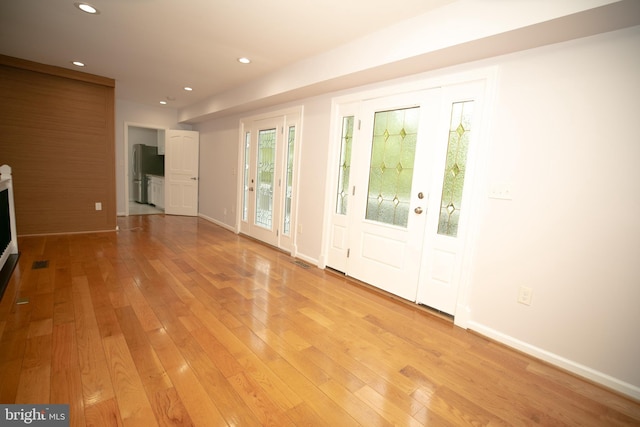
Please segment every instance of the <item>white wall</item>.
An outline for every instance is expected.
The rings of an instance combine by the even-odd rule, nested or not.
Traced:
[[[529,351],[544,351],[584,366],[573,366],[589,376],[595,370],[632,385],[636,397],[640,396],[640,340],[636,328],[640,323],[640,170],[636,163],[640,158],[640,140],[635,130],[640,114],[640,56],[629,53],[640,51],[640,26],[631,29],[512,55],[500,60],[501,74],[492,132],[490,182],[511,182],[514,201],[490,200],[477,245],[470,304],[475,328]],[[514,303],[521,284],[533,288],[533,304],[529,307]]]
[[[640,114],[640,57],[631,53],[640,51],[640,26],[625,30],[531,50],[413,77],[417,79],[491,64],[499,67],[498,87],[488,136],[490,140],[486,181],[490,184],[504,183],[512,187],[513,201],[486,199],[479,223],[467,297],[470,311],[469,326],[489,336],[640,399],[640,343],[635,326],[640,325],[640,170],[635,163],[640,157],[640,142],[634,128]],[[299,253],[310,260],[321,257],[322,215],[330,117],[330,100],[334,93],[295,102],[304,107],[298,224],[303,226],[303,233],[297,236]],[[236,177],[231,178],[230,168],[237,168],[238,115],[197,125],[201,133],[201,214],[233,227],[234,216],[221,217],[222,210],[236,205]],[[533,288],[533,305],[525,306],[515,302],[521,284]]]
[[[242,170],[238,171],[238,144],[240,144],[239,127],[239,117],[235,116],[200,124],[195,130],[200,131],[200,163],[199,214],[209,220],[231,229],[235,228],[236,223],[235,219],[237,202],[236,187],[238,173],[242,173]]]
[[[124,146],[125,140],[126,124],[142,127],[162,129],[191,129],[190,125],[177,124],[177,110],[166,106],[151,107],[119,99],[116,99],[116,117],[115,125],[116,143],[116,187],[117,209],[118,215],[125,215],[125,209],[126,194],[125,189],[125,182],[127,166],[124,160],[130,156],[125,156]]]
[[[326,180],[325,173],[329,153],[327,149],[330,131],[330,118],[331,98],[327,96],[305,99],[302,129],[302,143],[300,148],[301,156],[300,167],[298,168],[299,178],[299,195],[297,204],[298,214],[296,244],[298,252],[298,257],[317,263],[320,254],[318,250],[322,243],[325,185]]]

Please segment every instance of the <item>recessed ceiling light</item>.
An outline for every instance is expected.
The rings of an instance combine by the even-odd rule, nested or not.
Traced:
[[[89,4],[85,3],[74,3],[75,7],[76,7],[84,12],[91,14],[99,14],[100,12],[94,7]]]
[[[194,90],[190,87],[184,87],[184,90],[187,91],[191,91]]]
[[[242,58],[238,58],[238,62],[245,64],[249,64],[251,61],[250,59],[245,57],[240,57]]]
[[[165,105],[167,104],[167,101],[160,101],[160,104]]]
[[[86,65],[82,62],[78,61],[73,61],[72,64],[79,67],[83,67]]]

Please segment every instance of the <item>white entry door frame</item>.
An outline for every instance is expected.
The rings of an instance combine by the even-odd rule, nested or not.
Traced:
[[[364,277],[365,282],[385,281],[384,285],[372,284],[411,301],[433,307],[452,315],[456,324],[464,328],[468,320],[469,280],[472,258],[471,250],[486,201],[486,176],[487,138],[485,132],[489,115],[487,106],[494,92],[497,71],[494,67],[475,71],[425,80],[348,95],[333,100],[331,136],[325,200],[324,231],[320,267],[331,267],[353,276],[351,254],[354,247],[363,246],[362,237],[354,239],[352,231],[362,215],[351,220],[352,212],[347,215],[339,215],[339,196],[334,191],[341,188],[338,166],[340,162],[343,124],[346,117],[355,117],[357,123],[367,120],[363,114],[370,111],[364,107],[373,100],[380,99],[396,94],[416,93],[434,88],[441,88],[442,98],[437,126],[437,143],[427,150],[435,159],[428,177],[418,178],[427,180],[417,183],[429,187],[424,193],[424,219],[426,223],[418,237],[419,243],[413,242],[420,251],[420,257],[416,262],[419,271],[415,290],[395,292],[392,278],[383,279],[375,275],[370,280],[360,274],[356,266],[356,278]],[[443,205],[444,195],[443,184],[446,165],[451,154],[447,154],[453,104],[473,100],[476,108],[473,126],[473,140],[466,157],[462,210],[458,201],[451,206]],[[447,214],[447,206],[457,217],[455,235],[445,235],[440,223]],[[358,202],[348,186],[348,207]],[[350,182],[363,182],[361,177],[349,177]],[[459,174],[457,167],[448,173]],[[378,254],[378,258],[384,259],[385,254]],[[360,167],[360,174],[365,174]]]
[[[244,234],[288,252],[296,256],[296,236],[298,189],[298,166],[302,147],[301,142],[303,107],[295,107],[285,110],[281,110],[240,119],[240,136],[238,158],[238,178],[237,187],[239,195],[237,209],[236,232]]]

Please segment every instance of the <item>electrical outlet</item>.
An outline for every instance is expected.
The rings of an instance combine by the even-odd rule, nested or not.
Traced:
[[[101,211],[102,209],[102,203],[100,202],[96,202],[95,205],[95,210],[97,211]]]
[[[519,287],[518,299],[518,303],[526,305],[531,305],[532,299],[532,289],[528,287],[524,286]]]

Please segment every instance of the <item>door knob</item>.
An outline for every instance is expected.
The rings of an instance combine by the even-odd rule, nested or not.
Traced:
[[[254,188],[253,187],[249,187],[249,191],[254,191]]]
[[[414,210],[414,211],[416,214],[420,214],[423,213],[423,209],[420,207],[416,207]]]

